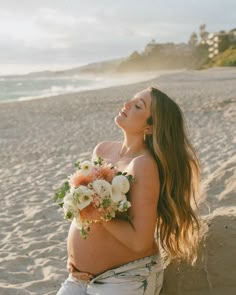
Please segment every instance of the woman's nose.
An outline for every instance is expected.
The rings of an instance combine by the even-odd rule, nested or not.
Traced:
[[[130,101],[124,103],[124,107],[127,109],[130,109],[131,105],[130,107]]]

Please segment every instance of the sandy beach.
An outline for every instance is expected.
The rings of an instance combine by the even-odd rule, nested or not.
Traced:
[[[83,92],[28,101],[4,103],[0,104],[0,181],[1,185],[0,234],[0,294],[7,295],[45,294],[54,295],[67,276],[66,265],[66,241],[69,223],[64,220],[60,211],[52,198],[55,190],[74,170],[74,162],[80,159],[89,159],[96,143],[105,140],[117,140],[122,138],[122,133],[113,122],[124,101],[131,98],[137,92],[148,86],[153,86],[161,89],[178,102],[184,112],[189,129],[190,138],[200,157],[202,168],[202,195],[206,202],[200,206],[203,223],[202,240],[196,265],[192,267],[183,263],[171,263],[166,266],[162,295],[227,295],[236,294],[236,178],[236,68],[215,68],[202,71],[187,71],[161,76],[155,79],[135,84]]]

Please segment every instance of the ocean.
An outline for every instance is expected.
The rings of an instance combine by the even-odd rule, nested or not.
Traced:
[[[10,76],[0,77],[0,102],[17,101],[27,100],[59,95],[68,93],[79,92],[85,90],[91,90],[113,86],[134,83],[151,79],[158,76],[164,72],[161,71],[157,72],[150,72],[130,74],[99,76],[94,75],[86,76],[76,74],[76,75],[61,76],[55,75],[35,75]]]

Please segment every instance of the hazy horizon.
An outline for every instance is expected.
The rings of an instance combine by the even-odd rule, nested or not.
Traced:
[[[207,0],[181,0],[177,2],[173,0],[160,1],[148,0],[137,1],[131,0],[122,0],[118,2],[107,0],[96,1],[92,0],[86,2],[81,0],[65,1],[61,0],[55,1],[42,0],[38,2],[27,0],[10,0],[6,1],[0,0],[0,44],[1,48],[0,63],[0,75],[25,73],[46,70],[63,70],[96,62],[129,56],[135,50],[142,52],[146,44],[153,39],[161,43],[171,42],[178,43],[187,43],[192,32],[198,33],[200,24],[206,24],[206,30],[210,32],[233,29],[236,25],[236,0]]]

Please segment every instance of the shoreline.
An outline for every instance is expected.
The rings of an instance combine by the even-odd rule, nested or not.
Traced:
[[[147,72],[138,72],[138,76],[149,74],[151,75],[151,77],[143,78],[139,77],[139,79],[130,76],[135,75],[134,73],[126,73],[122,74],[114,75],[115,77],[126,76],[127,76],[132,79],[124,83],[120,82],[122,84],[118,84],[104,85],[100,87],[95,86],[95,88],[87,89],[82,89],[78,91],[66,92],[55,94],[48,95],[48,94],[37,96],[27,97],[15,99],[12,99],[0,100],[0,106],[3,104],[23,102],[28,101],[41,100],[50,98],[54,98],[62,96],[69,96],[75,94],[75,95],[81,93],[100,90],[104,90],[109,89],[115,87],[120,87],[137,84],[155,80],[160,78],[164,76],[164,77],[170,75],[170,76],[174,75],[178,75],[180,73],[186,73],[184,72],[194,73],[203,72],[201,73],[208,72],[221,72],[228,71],[226,72],[235,71],[235,67],[211,67],[213,68],[201,69],[197,70],[193,69],[192,70],[184,69],[162,70],[154,72],[155,71]],[[105,74],[102,78],[106,78]]]
[[[33,96],[21,96],[12,100],[11,98],[0,100],[0,104],[2,103],[15,102],[25,101],[39,99],[44,99],[48,97],[55,97],[59,95],[65,95],[74,93],[78,93],[86,91],[94,91],[107,88],[118,86],[122,87],[123,86],[131,84],[148,81],[148,80],[158,78],[159,76],[178,73],[186,70],[184,69],[180,69],[176,70],[169,70],[149,71],[145,72],[117,74],[118,73],[102,74],[98,75],[92,74],[76,74],[69,76],[60,77],[54,76],[50,76],[49,79],[57,80],[68,81],[67,85],[58,86],[54,86],[52,81],[51,89],[40,90],[44,92],[47,91],[47,94],[41,94]],[[17,77],[17,79],[24,79],[21,81],[27,81],[31,79],[43,79],[47,80],[47,76],[43,77],[31,76],[30,75],[26,77],[22,76]],[[84,85],[80,85],[81,81],[82,80],[93,82],[93,84],[89,86]],[[74,79],[78,81],[78,84],[70,85],[74,83]],[[9,78],[10,80],[13,78]]]
[[[99,142],[105,140],[117,140],[122,138],[122,133],[114,123],[114,118],[126,100],[131,98],[135,93],[149,86],[160,88],[178,103],[183,111],[187,122],[190,138],[200,158],[202,166],[202,193],[209,208],[202,204],[200,212],[204,223],[202,244],[199,249],[199,258],[195,267],[191,267],[183,263],[178,264],[174,262],[166,266],[164,283],[162,295],[189,295],[202,294],[230,295],[236,292],[235,276],[236,272],[232,259],[236,255],[234,243],[236,236],[236,208],[235,204],[236,186],[235,176],[236,166],[236,132],[235,128],[236,110],[236,68],[217,68],[200,71],[188,71],[162,76],[138,83],[62,95],[33,100],[0,104],[0,167],[2,190],[2,212],[0,216],[1,231],[0,236],[0,293],[13,295],[17,293],[21,295],[39,294],[50,295],[55,294],[66,277],[66,240],[69,223],[65,221],[52,199],[55,190],[74,169],[73,163],[79,159],[84,160],[90,158],[94,146]]]

